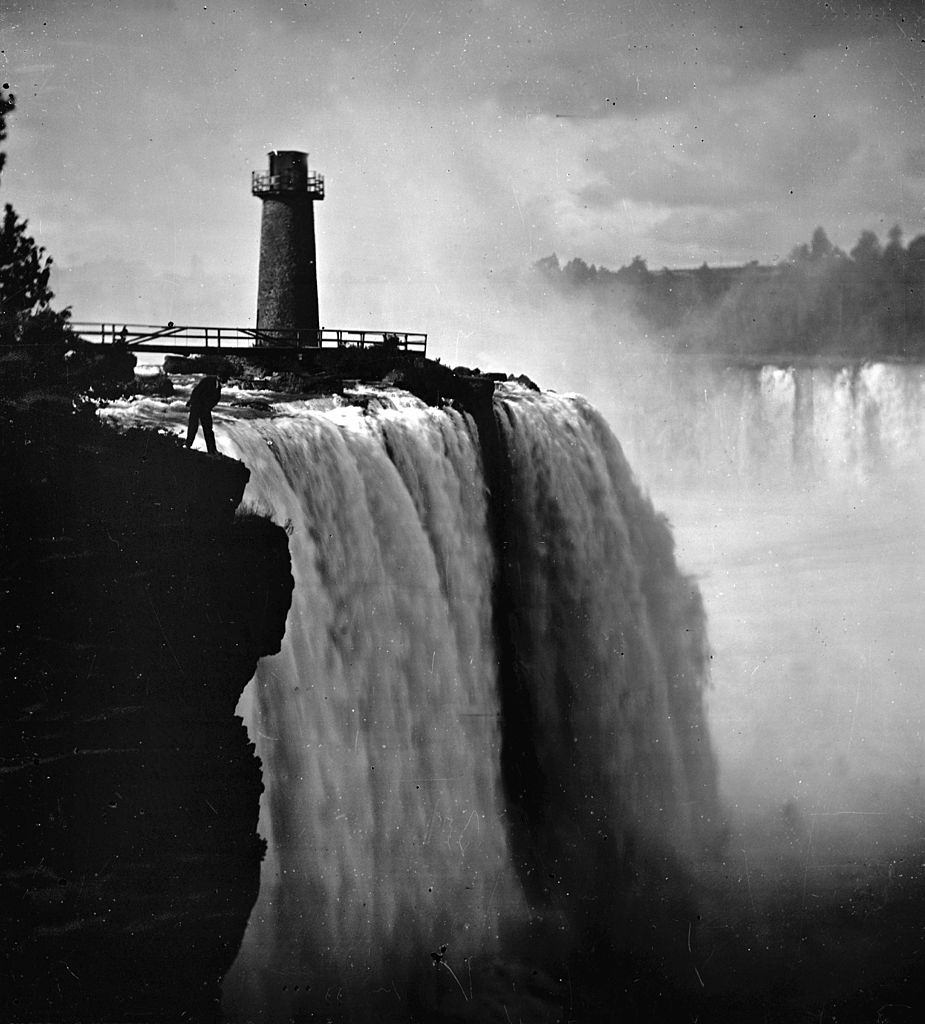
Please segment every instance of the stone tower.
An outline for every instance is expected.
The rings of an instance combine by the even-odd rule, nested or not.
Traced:
[[[257,310],[257,330],[270,333],[257,340],[259,345],[316,345],[319,322],[313,203],[324,198],[324,176],[308,170],[308,154],[300,151],[274,151],[269,153],[269,171],[252,173],[252,193],[263,202],[261,232]]]

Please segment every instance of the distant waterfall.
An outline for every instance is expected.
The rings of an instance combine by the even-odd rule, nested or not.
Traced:
[[[925,368],[915,364],[828,362],[734,366],[704,359],[667,359],[659,364],[640,362],[628,392],[617,387],[607,396],[595,396],[616,428],[636,468],[647,481],[667,485],[711,482],[733,486],[865,479],[885,469],[900,469],[925,458]]]

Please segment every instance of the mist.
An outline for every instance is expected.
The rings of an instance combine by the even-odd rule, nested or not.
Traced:
[[[705,598],[713,656],[710,710],[725,796],[736,814],[776,812],[790,802],[809,814],[872,810],[910,816],[903,825],[916,829],[913,794],[918,793],[925,708],[916,682],[924,651],[918,627],[925,562],[925,530],[919,514],[925,492],[923,419],[920,412],[925,376],[920,366],[857,365],[750,369],[726,367],[721,361],[658,358],[643,362],[637,356],[624,374],[617,359],[608,384],[593,389],[592,399],[604,410],[639,477],[673,524],[681,565],[697,576]],[[855,821],[851,826],[868,832],[871,822]],[[798,394],[811,386],[810,404]]]
[[[797,371],[786,363],[732,367],[718,357],[682,358],[663,349],[626,313],[608,330],[609,313],[549,298],[542,311],[520,306],[515,319],[541,346],[523,340],[517,368],[585,394],[607,417],[642,484],[672,523],[682,568],[696,576],[705,597],[712,654],[711,725],[719,757],[722,789],[733,817],[771,816],[796,807],[810,825],[815,815],[849,818],[852,832],[873,842],[886,831],[908,835],[920,827],[915,810],[920,784],[925,706],[917,682],[924,652],[919,630],[921,593],[925,576],[925,527],[919,514],[925,494],[925,424],[921,412],[925,375],[918,365],[892,366],[835,360]],[[802,380],[813,387],[809,401],[797,392]],[[581,337],[581,357],[574,359],[573,338]]]
[[[511,292],[512,319],[537,341],[533,346],[513,328],[520,366],[585,394],[605,414],[643,487],[671,523],[681,570],[695,576],[706,608],[711,682],[705,702],[728,832],[718,863],[699,860],[703,958],[722,950],[722,969],[699,967],[706,990],[719,1000],[759,997],[777,1013],[826,1012],[864,1015],[864,999],[889,991],[899,1021],[920,998],[901,967],[917,947],[922,846],[925,698],[919,685],[925,649],[921,634],[921,597],[925,583],[925,415],[925,370],[917,363],[880,363],[851,357],[732,359],[719,355],[683,356],[616,304],[543,293],[526,277]]]

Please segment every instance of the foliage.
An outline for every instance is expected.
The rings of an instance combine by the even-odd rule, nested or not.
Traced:
[[[52,262],[51,257],[45,258],[43,247],[37,246],[33,238],[26,234],[28,221],[20,220],[8,202],[4,208],[4,214],[0,231],[0,308],[6,314],[22,314],[48,308],[53,295],[48,285]]]
[[[11,94],[6,94],[0,89],[0,144],[7,138],[6,121],[6,116],[15,109],[15,97]],[[2,175],[2,171],[6,161],[6,154],[0,150],[0,175]]]
[[[817,228],[809,242],[796,246],[785,261],[775,265],[751,263],[744,266],[650,271],[640,256],[615,272],[574,259],[562,267],[554,255],[533,265],[538,278],[558,292],[575,298],[583,296],[634,312],[644,327],[673,341],[680,348],[735,353],[806,355],[833,354],[860,357],[901,357],[925,359],[925,235],[916,237],[904,248],[902,229],[897,225],[890,230],[885,247],[873,231],[864,230],[849,255],[832,244],[823,228]]]
[[[61,359],[68,341],[67,323],[71,310],[54,311],[51,307],[54,294],[48,285],[53,261],[27,232],[28,221],[20,219],[11,205],[6,202],[0,229],[0,344],[7,355],[13,349],[35,348],[34,353],[40,362]],[[7,116],[15,110],[15,96],[0,91],[0,143],[7,138]],[[0,152],[0,173],[5,165],[7,154]]]

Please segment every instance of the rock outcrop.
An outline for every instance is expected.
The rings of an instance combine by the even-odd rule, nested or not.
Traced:
[[[122,434],[101,427],[91,415],[3,408],[0,429],[4,474],[0,511],[3,586],[0,590],[0,664],[5,702],[0,771],[0,973],[5,977],[4,1017],[15,1020],[178,1020],[217,1017],[220,981],[235,955],[258,889],[263,842],[256,833],[261,768],[234,707],[260,656],[279,650],[292,588],[286,533],[259,515],[235,515],[249,472],[234,460],[186,451],[172,438],[141,430]]]

